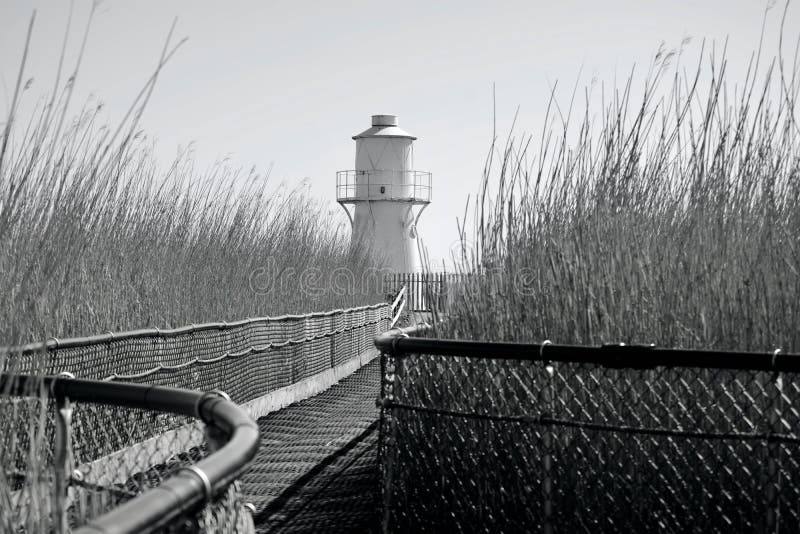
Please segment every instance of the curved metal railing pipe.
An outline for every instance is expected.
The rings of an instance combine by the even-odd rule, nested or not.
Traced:
[[[259,442],[259,429],[243,410],[217,393],[206,393],[183,389],[146,385],[65,378],[2,374],[0,378],[0,391],[7,395],[26,396],[41,394],[57,399],[142,409],[198,418],[227,437],[227,441],[205,458],[190,467],[185,467],[164,482],[102,515],[73,532],[77,534],[100,534],[146,533],[155,531],[209,500],[231,484],[243,471],[256,453]]]
[[[374,343],[377,349],[381,352],[395,353],[398,352],[395,345],[396,341],[400,339],[428,339],[414,337],[428,332],[432,329],[431,325],[424,323],[418,323],[418,324],[406,327],[396,327],[386,331],[378,335],[374,338]]]

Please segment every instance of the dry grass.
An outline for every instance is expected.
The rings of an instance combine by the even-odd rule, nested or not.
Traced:
[[[78,68],[24,125],[13,111],[26,95],[23,63],[0,151],[0,345],[54,336],[63,337],[154,326],[165,327],[283,313],[322,310],[379,301],[378,287],[373,292],[341,294],[321,279],[300,281],[301,273],[317,268],[329,272],[338,266],[358,273],[370,265],[367,252],[348,253],[348,227],[302,191],[269,186],[267,176],[233,167],[224,161],[201,173],[194,166],[190,150],[177,158],[168,170],[158,170],[146,135],[136,126],[159,72],[176,48],[167,41],[158,67],[123,122],[117,126],[98,125],[99,105],[86,106],[75,120],[65,117]],[[270,273],[281,274],[281,283],[269,286]],[[271,290],[255,292],[251,282]],[[258,269],[268,270],[255,279]]]
[[[477,198],[475,235],[461,231],[466,250],[473,242],[475,252],[461,259],[459,270],[476,274],[453,310],[445,335],[502,340],[552,340],[559,343],[650,342],[665,346],[758,350],[800,350],[800,148],[794,108],[800,83],[796,56],[791,66],[779,57],[769,62],[753,59],[743,84],[734,89],[726,80],[725,54],[708,53],[692,73],[671,69],[670,62],[679,64],[680,52],[657,52],[640,100],[632,95],[633,75],[623,88],[600,89],[600,110],[596,109],[597,87],[584,91],[585,108],[577,111],[550,103],[548,114],[561,123],[559,132],[546,131],[538,145],[529,137],[511,138],[502,150],[494,146],[486,165],[483,191]]]
[[[633,75],[622,88],[588,88],[580,97],[584,106],[548,104],[557,128],[548,120],[539,143],[524,135],[491,150],[476,204],[474,232],[461,228],[462,250],[470,251],[459,262],[460,279],[434,335],[466,339],[593,344],[620,342],[731,350],[800,352],[800,127],[795,118],[800,69],[797,61],[753,59],[745,81],[737,86],[727,83],[725,54],[708,53],[690,73],[669,66],[680,62],[681,52],[658,51],[638,99]],[[754,425],[745,431],[774,433],[774,422],[791,418],[788,400],[796,380],[792,375],[678,368],[642,371],[556,363],[552,380],[539,363],[480,359],[489,353],[470,358],[440,357],[406,359],[395,378],[405,389],[398,402],[464,413],[530,417],[529,421],[492,421],[397,409],[388,464],[398,462],[392,493],[395,528],[434,531],[461,519],[466,528],[535,530],[543,520],[545,488],[552,487],[554,527],[567,530],[688,530],[773,528],[761,498],[773,490],[782,529],[798,521],[790,506],[796,492],[793,448],[760,442],[630,436],[610,428],[597,431],[536,424],[536,417],[547,412],[570,423],[608,424],[608,414],[619,414],[624,428],[726,432],[726,425]],[[553,466],[552,486],[544,482],[545,464]]]
[[[318,311],[382,301],[379,286],[337,286],[325,275],[334,272],[362,273],[374,265],[369,249],[350,249],[347,222],[330,214],[322,204],[301,191],[268,185],[267,177],[253,170],[245,171],[223,161],[202,172],[195,168],[191,151],[184,152],[164,171],[157,165],[150,142],[137,125],[162,68],[181,44],[171,45],[171,34],[155,70],[120,125],[100,125],[101,106],[89,103],[73,119],[69,118],[72,89],[77,80],[80,60],[66,80],[61,75],[64,53],[54,90],[25,121],[16,111],[28,94],[24,64],[30,44],[29,32],[10,109],[0,130],[0,347],[35,341],[151,327],[168,328],[193,323],[239,320],[247,317]],[[47,458],[52,432],[45,423],[53,417],[52,403],[26,412],[15,411],[16,401],[7,397],[0,401],[11,415],[7,427],[25,429],[0,441],[0,531],[17,531],[21,520],[27,532],[51,530],[48,506],[60,498],[53,493],[53,470]],[[32,512],[25,518],[15,518],[13,480],[15,447],[28,446],[24,485]],[[0,349],[0,368],[5,368],[7,351]]]
[[[594,344],[620,342],[709,349],[800,352],[800,130],[795,109],[800,83],[797,56],[789,63],[780,54],[770,62],[756,54],[744,82],[734,87],[726,81],[726,56],[711,52],[688,74],[669,65],[680,62],[681,52],[657,52],[640,98],[633,96],[634,76],[622,88],[585,90],[582,109],[548,104],[559,127],[553,132],[549,119],[539,142],[524,136],[491,148],[475,210],[476,230],[460,232],[465,251],[457,269],[463,276],[435,335],[468,339]],[[644,508],[619,508],[621,519],[654,518],[646,499],[666,500],[678,488],[676,509],[704,507],[701,488],[717,488],[756,505],[764,486],[753,489],[754,474],[766,471],[764,456],[776,452],[764,441],[757,454],[749,444],[676,440],[642,448],[601,432],[555,447],[556,488],[577,501],[554,510],[570,525],[570,504],[593,519],[613,518],[619,503],[632,502]],[[674,416],[653,419],[651,426],[669,426],[677,414],[691,414],[699,429],[720,407],[731,406],[731,421],[741,422],[747,410],[789,418],[774,392],[784,386],[774,375],[677,369],[673,374],[623,369],[616,374],[597,366],[578,369],[564,365],[555,382],[555,398],[566,406],[597,390],[587,406],[615,402],[613,413],[642,412],[624,423],[637,428],[654,407]],[[398,433],[422,471],[453,462],[441,486],[454,489],[456,506],[487,502],[480,485],[489,483],[488,496],[515,501],[519,482],[540,495],[535,461],[525,473],[513,463],[514,453],[524,449],[524,461],[541,460],[535,437],[523,435],[529,428],[478,433],[484,421],[425,416],[416,427],[404,427]],[[414,377],[426,401],[451,392],[450,403],[465,413],[508,411],[536,416],[524,404],[543,391],[518,362],[482,372],[477,360],[436,358],[437,373]],[[611,486],[617,467],[600,468],[590,455],[608,445],[624,470],[664,477],[661,488],[632,479]],[[429,499],[425,485],[411,481],[416,505],[436,511],[442,508],[436,485]],[[594,497],[593,488],[607,489],[610,505],[593,510],[584,500]],[[484,518],[506,518],[501,509],[475,506],[466,512],[485,513]],[[693,455],[718,462],[705,472],[685,460]],[[554,411],[565,418],[579,421],[585,412],[573,407]],[[744,507],[725,513],[744,524],[753,519]],[[793,477],[795,464],[784,462],[780,476]],[[792,485],[785,483],[780,498],[791,500]],[[494,392],[494,399],[481,405],[482,392]],[[648,457],[658,456],[662,471],[653,468]],[[770,421],[758,421],[758,429],[771,432]],[[514,397],[516,384],[524,383],[526,393]],[[559,438],[570,436],[570,430],[555,428]],[[500,476],[507,464],[514,473]],[[678,525],[691,515],[667,523]]]

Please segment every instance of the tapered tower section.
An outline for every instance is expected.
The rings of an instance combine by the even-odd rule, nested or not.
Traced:
[[[422,212],[431,200],[431,173],[414,170],[413,143],[417,138],[398,127],[397,117],[393,115],[372,115],[372,127],[352,137],[356,142],[355,170],[337,171],[337,200],[347,213],[352,226],[352,244],[364,242],[385,259],[387,267],[395,272],[414,272],[420,269],[417,245],[417,223]]]

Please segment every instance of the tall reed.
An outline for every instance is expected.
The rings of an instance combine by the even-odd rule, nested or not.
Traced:
[[[175,50],[168,40],[156,70],[120,125],[99,125],[102,104],[88,102],[75,119],[68,118],[67,110],[78,70],[23,123],[13,113],[26,94],[24,62],[3,135],[0,163],[0,345],[42,339],[47,336],[74,336],[155,326],[163,327],[292,312],[300,313],[375,302],[382,298],[378,287],[337,289],[325,275],[338,267],[357,274],[373,265],[367,249],[348,249],[349,230],[344,222],[299,188],[271,186],[266,175],[222,161],[205,170],[196,168],[191,149],[186,150],[166,169],[159,168],[146,134],[137,125],[161,68]]]
[[[687,74],[669,64],[681,59],[681,52],[661,50],[655,56],[640,98],[633,95],[634,75],[621,88],[601,89],[599,110],[591,87],[585,89],[583,109],[560,108],[554,99],[548,104],[548,117],[557,117],[560,127],[545,131],[537,144],[530,136],[510,137],[505,147],[493,146],[485,170],[482,190],[476,198],[474,234],[461,228],[462,249],[473,251],[459,258],[458,270],[472,275],[457,298],[443,331],[444,335],[501,340],[552,340],[563,343],[645,342],[672,347],[800,351],[800,148],[795,105],[800,84],[796,56],[790,65],[779,56],[767,63],[756,53],[743,83],[734,91],[726,79],[726,55],[705,54],[695,70]]]
[[[638,97],[633,90],[639,80],[632,75],[622,87],[596,93],[588,86],[576,106],[562,107],[552,98],[542,138],[510,136],[505,146],[492,145],[474,210],[475,227],[460,226],[463,256],[455,259],[460,276],[437,323],[436,335],[468,339],[593,344],[620,342],[728,350],[800,352],[800,125],[795,114],[800,86],[798,58],[765,60],[756,52],[741,86],[728,84],[726,54],[706,53],[691,73],[669,67],[683,54],[659,49]],[[768,493],[784,529],[798,519],[783,503],[792,501],[796,471],[791,448],[780,449],[769,442],[680,437],[682,431],[724,435],[731,427],[769,435],[778,429],[793,436],[791,397],[798,379],[791,374],[685,368],[642,370],[556,362],[550,365],[446,356],[405,359],[394,377],[410,393],[398,401],[422,407],[422,411],[395,409],[392,460],[404,459],[391,491],[395,515],[418,532],[462,520],[469,528],[497,528],[510,518],[526,517],[512,528],[539,528],[548,509],[558,530],[684,530],[716,528],[751,531],[775,521],[759,499]],[[638,434],[652,430],[665,433],[665,438]],[[551,425],[538,422],[541,415],[559,421]],[[459,510],[455,515],[437,514],[442,509]],[[415,474],[435,473],[423,480]]]
[[[183,41],[172,45],[172,30],[154,71],[119,125],[100,125],[102,105],[91,100],[71,119],[72,95],[92,19],[90,15],[75,67],[64,77],[64,60],[70,28],[66,32],[53,93],[38,102],[29,118],[18,116],[21,103],[31,96],[26,71],[35,15],[31,22],[10,107],[0,129],[0,370],[6,369],[7,346],[54,337],[65,338],[148,327],[171,328],[193,323],[229,321],[250,317],[326,310],[381,301],[380,286],[348,283],[376,265],[367,247],[349,247],[349,227],[301,189],[268,184],[268,176],[221,161],[205,170],[197,169],[191,148],[184,151],[165,170],[157,164],[152,144],[138,125],[159,74]],[[0,406],[10,430],[0,440],[0,531],[50,531],[53,527],[54,467],[51,460],[53,405],[31,392],[32,399],[21,401],[0,390]],[[17,461],[20,451],[28,456],[22,467]],[[326,275],[337,272],[352,275],[335,278]]]

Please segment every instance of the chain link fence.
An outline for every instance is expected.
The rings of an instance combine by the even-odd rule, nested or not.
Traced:
[[[14,454],[11,469],[4,463],[5,490],[2,523],[2,532],[252,532],[252,521],[239,495],[237,478],[258,448],[258,428],[245,412],[218,394],[134,384],[6,374],[0,376],[0,387],[6,395],[2,404],[3,415],[17,424],[15,430],[4,435],[3,447]],[[167,418],[183,422],[181,430],[169,432],[132,446],[128,440],[139,438],[143,422]],[[106,429],[96,428],[92,435],[81,433],[90,415],[93,423],[105,423]],[[114,428],[116,441],[104,440]],[[187,447],[193,441],[200,445]],[[83,419],[72,416],[83,414]]]
[[[618,346],[596,347],[478,343],[403,337],[396,333],[381,336],[376,343],[382,351],[382,423],[380,457],[383,492],[383,530],[389,532],[793,532],[800,531],[800,412],[800,355],[725,353]]]
[[[0,433],[0,461],[4,467],[0,484],[1,530],[35,532],[52,527],[53,509],[59,502],[64,506],[69,528],[85,525],[134,498],[162,485],[177,473],[213,456],[216,431],[194,416],[127,405],[123,397],[118,404],[84,402],[64,407],[45,395],[11,396],[0,390],[0,416],[13,430]],[[243,404],[312,377],[345,362],[372,347],[371,339],[389,326],[391,306],[379,305],[313,314],[251,319],[239,322],[197,325],[168,331],[148,330],[67,340],[50,339],[47,343],[7,351],[5,373],[53,375],[66,372],[82,379],[93,379],[114,385],[119,382],[201,391],[223,391],[234,403]],[[235,481],[231,480],[204,505],[163,527],[169,532],[248,532],[253,525]],[[59,457],[57,442],[59,424],[68,426],[69,448]],[[55,489],[55,472],[67,472],[62,497]]]

